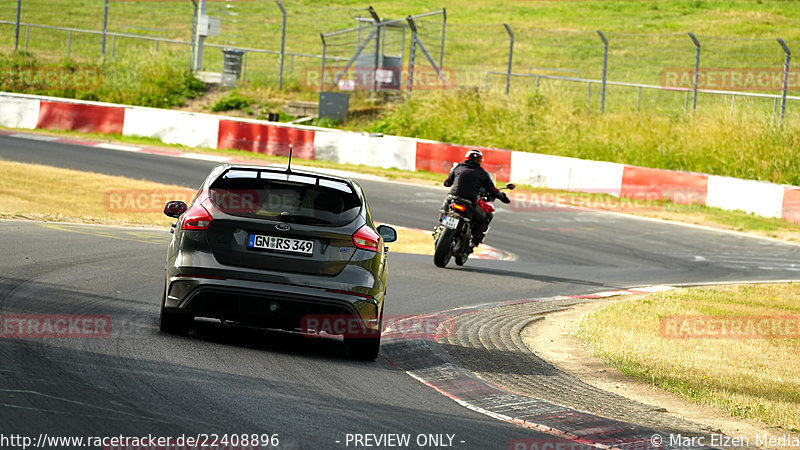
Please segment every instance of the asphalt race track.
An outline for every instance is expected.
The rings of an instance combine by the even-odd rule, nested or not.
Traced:
[[[110,318],[113,325],[111,336],[97,339],[0,339],[0,420],[4,432],[28,436],[176,436],[218,433],[278,434],[281,448],[348,448],[347,434],[407,433],[441,436],[455,448],[507,449],[514,438],[554,437],[496,420],[463,407],[413,379],[384,359],[367,363],[349,359],[343,345],[335,340],[308,339],[274,332],[230,329],[203,323],[189,338],[160,334],[157,325],[168,231],[0,220],[0,314],[86,315]],[[800,247],[733,234],[603,213],[566,210],[518,213],[501,204],[487,243],[518,255],[516,262],[470,260],[464,268],[435,269],[431,257],[392,253],[386,315],[413,315],[488,302],[560,295],[575,295],[646,285],[800,278]],[[196,188],[216,163],[6,137],[0,137],[0,158],[151,180]],[[363,180],[374,217],[383,223],[431,229],[444,193],[442,189]]]

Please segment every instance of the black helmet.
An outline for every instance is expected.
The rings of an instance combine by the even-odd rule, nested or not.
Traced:
[[[480,150],[474,149],[470,149],[472,150],[467,151],[465,155],[465,160],[474,162],[478,163],[482,160],[483,156],[483,154]]]

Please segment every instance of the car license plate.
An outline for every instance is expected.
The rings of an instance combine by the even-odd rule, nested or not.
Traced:
[[[309,255],[313,254],[313,241],[279,237],[274,236],[254,235],[249,235],[248,247],[268,250]]]
[[[458,225],[459,221],[457,218],[446,216],[443,220],[443,225],[447,228],[452,229],[456,229]]]

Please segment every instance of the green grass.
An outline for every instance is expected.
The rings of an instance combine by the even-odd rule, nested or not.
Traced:
[[[485,69],[506,70],[508,37],[502,23],[508,23],[515,32],[515,72],[528,72],[532,66],[577,70],[583,76],[600,77],[603,46],[594,31],[601,28],[610,39],[609,79],[657,83],[660,70],[669,67],[691,67],[695,50],[686,33],[695,32],[703,44],[704,67],[781,67],[782,53],[774,38],[781,37],[790,43],[800,41],[800,10],[791,2],[777,0],[751,1],[705,1],[669,0],[656,2],[604,1],[537,1],[501,3],[488,0],[422,1],[300,1],[286,0],[287,20],[286,51],[320,55],[322,48],[319,33],[355,27],[354,16],[368,17],[367,6],[371,4],[383,19],[395,19],[445,8],[448,12],[444,61],[473,85],[482,84]],[[222,36],[208,38],[207,43],[277,50],[280,46],[281,15],[274,1],[208,1],[208,14],[222,19]],[[109,9],[109,31],[121,32],[125,26],[164,29],[170,39],[190,40],[192,7],[191,2],[175,1],[111,1]],[[78,0],[23,0],[23,22],[102,30],[103,3]],[[247,64],[251,82],[272,84],[277,80],[277,56],[249,53]],[[31,29],[30,49],[35,52],[66,51],[67,41],[65,32]],[[431,17],[420,21],[420,36],[435,60],[439,60],[441,18]],[[100,36],[73,35],[73,57],[96,59],[100,53]],[[304,70],[317,70],[319,59],[299,57],[286,61],[285,77],[299,81]],[[329,55],[350,58],[354,49],[355,35],[330,39]],[[218,49],[207,49],[205,59],[208,70],[221,70],[222,52]],[[153,51],[155,44],[119,37],[116,48],[135,46]],[[0,40],[8,50],[13,43],[13,26],[0,26]],[[386,54],[400,53],[400,35],[388,34]],[[7,2],[0,9],[0,18],[14,21],[14,2]],[[189,52],[188,45],[160,44],[182,54],[188,66]],[[419,54],[420,64],[427,64]],[[110,53],[112,42],[106,43]]]
[[[0,90],[117,103],[166,108],[183,105],[187,99],[195,98],[206,92],[206,86],[193,77],[187,68],[182,68],[178,65],[174,54],[162,51],[160,55],[146,54],[121,53],[116,59],[104,64],[71,60],[52,61],[40,60],[35,54],[24,52],[0,55],[0,74],[18,74],[18,77],[4,76],[0,80]]]
[[[631,112],[611,112],[602,115],[560,102],[558,92],[551,91],[546,95],[532,91],[512,96],[511,101],[503,95],[486,91],[463,90],[436,92],[418,95],[388,111],[383,118],[372,126],[371,131],[459,143],[479,143],[485,146],[623,163],[641,166],[677,170],[685,170],[798,185],[800,181],[800,120],[790,116],[783,130],[761,117],[750,115],[720,115],[646,114]]]
[[[246,97],[236,91],[231,91],[212,105],[210,109],[215,112],[226,111],[249,108],[255,101],[254,99]]]
[[[669,338],[661,334],[662,321],[668,321],[677,316],[703,316],[714,319],[748,316],[795,317],[795,328],[800,308],[800,286],[791,282],[787,285],[744,285],[725,288],[681,290],[655,294],[627,301],[613,303],[585,317],[580,324],[577,336],[598,356],[628,375],[675,393],[691,401],[717,407],[732,415],[761,421],[772,426],[794,431],[800,430],[800,370],[796,356],[800,346],[797,329],[783,328],[790,335],[780,338],[729,338],[725,339]]]

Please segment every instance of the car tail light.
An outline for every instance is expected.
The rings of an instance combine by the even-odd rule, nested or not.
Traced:
[[[364,224],[353,236],[353,242],[356,247],[363,249],[377,252],[382,243],[382,237],[368,226]]]
[[[465,206],[457,203],[453,203],[452,205],[453,209],[457,210],[458,211],[464,212],[466,208]]]
[[[205,230],[209,228],[213,220],[212,216],[209,213],[201,204],[198,203],[184,213],[182,221],[182,230]]]

